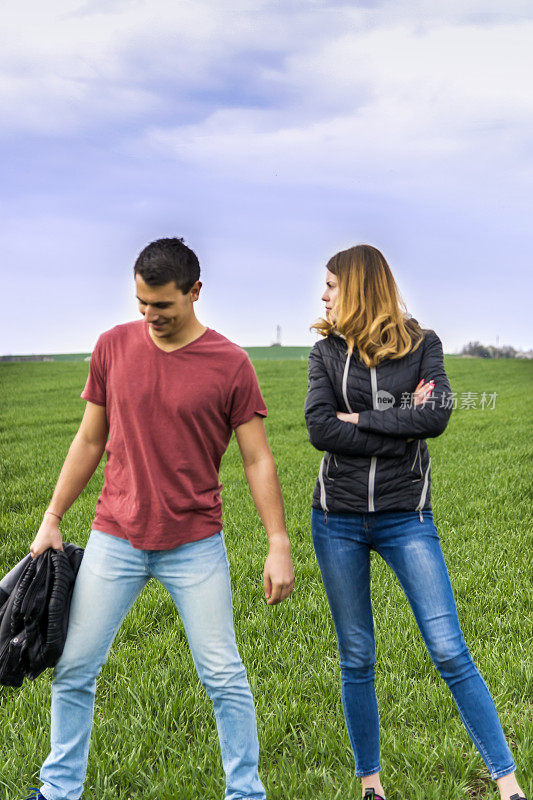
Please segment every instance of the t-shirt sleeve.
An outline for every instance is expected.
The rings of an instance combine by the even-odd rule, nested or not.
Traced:
[[[102,341],[102,337],[100,337],[97,342],[90,359],[89,373],[85,387],[81,394],[81,398],[87,401],[104,406],[106,405],[106,375],[104,353],[104,347]]]
[[[255,371],[248,357],[246,357],[235,376],[229,393],[227,414],[232,430],[251,419],[256,414],[264,417],[268,416],[265,402],[262,396]]]

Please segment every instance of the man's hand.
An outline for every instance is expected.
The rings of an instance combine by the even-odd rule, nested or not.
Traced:
[[[46,512],[38,532],[30,547],[31,558],[35,558],[49,548],[63,550],[62,537],[59,528],[59,519],[51,514]]]
[[[265,597],[269,605],[277,604],[289,595],[294,587],[294,573],[290,553],[290,544],[286,531],[281,491],[273,457],[268,444],[262,419],[257,414],[249,421],[237,427],[235,431],[252,497],[267,533],[269,541],[269,554],[266,560],[263,576]]]
[[[266,560],[263,574],[265,598],[270,606],[276,604],[287,598],[293,590],[295,583],[294,571],[290,554],[290,544],[286,534],[280,534],[270,536],[270,547],[269,554]]]

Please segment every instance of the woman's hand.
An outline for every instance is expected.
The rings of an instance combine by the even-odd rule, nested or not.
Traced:
[[[337,411],[336,414],[337,418],[342,421],[349,422],[353,424],[358,424],[359,414],[355,412],[353,413],[348,413]]]
[[[47,512],[44,517],[38,532],[30,547],[30,553],[33,559],[49,548],[63,550],[62,537],[59,527],[59,521],[58,517]]]
[[[413,395],[413,405],[415,406],[422,405],[430,396],[434,388],[434,381],[430,380],[426,384],[423,378],[419,383]],[[337,411],[336,415],[339,420],[352,423],[353,424],[358,424],[359,414],[356,412],[352,413],[348,413]]]
[[[425,383],[423,378],[419,383],[413,395],[413,403],[415,406],[422,405],[430,396],[434,388],[434,381],[430,380],[429,382]]]

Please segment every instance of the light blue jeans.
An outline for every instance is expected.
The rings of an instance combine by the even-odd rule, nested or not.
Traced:
[[[135,550],[128,541],[94,530],[88,542],[73,592],[67,639],[63,653],[55,668],[52,692],[51,751],[41,769],[42,793],[48,800],[79,800],[85,778],[93,718],[96,678],[107,657],[114,638],[128,611],[150,577],[156,578],[167,588],[181,615],[198,675],[213,703],[226,779],[226,800],[265,800],[265,791],[258,775],[258,742],[253,699],[235,641],[228,562],[222,533],[166,551]]]
[[[340,655],[342,698],[346,722],[359,776],[372,775],[380,770],[379,716],[374,686],[375,644],[370,592],[370,551],[375,550],[394,571],[414,613],[416,621],[434,664],[451,691],[463,723],[494,779],[514,772],[515,766],[489,690],[473,662],[461,631],[451,585],[431,511],[424,511],[421,522],[418,512],[328,513],[326,522],[323,511],[312,509],[312,532],[314,546],[335,625]]]

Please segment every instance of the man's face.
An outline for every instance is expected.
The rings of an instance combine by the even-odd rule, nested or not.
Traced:
[[[137,298],[139,303],[139,309],[149,326],[151,335],[163,341],[170,339],[194,319],[193,304],[198,298],[202,282],[197,281],[187,294],[183,294],[173,281],[160,286],[148,286],[140,275],[135,276]]]

